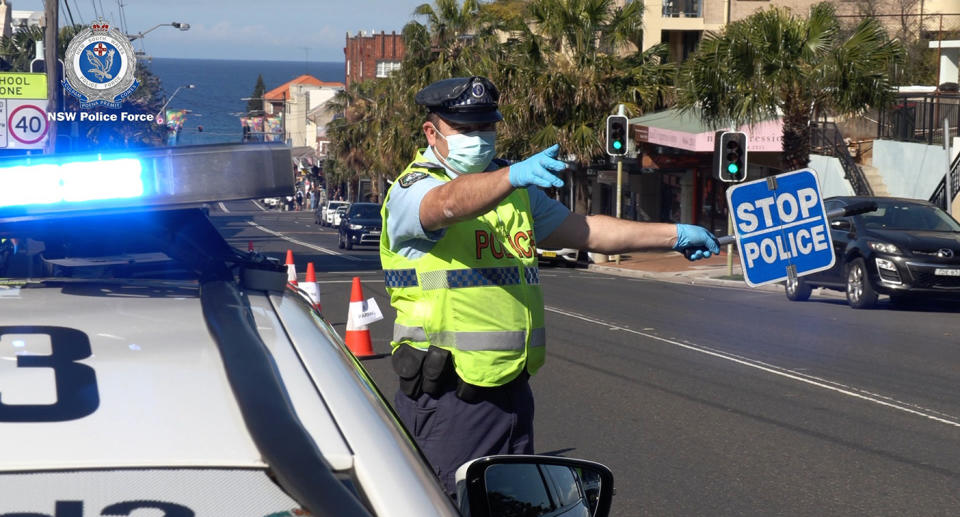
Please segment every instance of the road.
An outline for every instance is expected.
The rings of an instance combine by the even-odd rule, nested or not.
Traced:
[[[907,310],[852,311],[841,298],[819,297],[804,303],[788,302],[782,294],[744,288],[702,287],[612,276],[581,269],[543,268],[541,274],[545,295],[549,350],[546,366],[531,380],[537,400],[536,452],[592,459],[612,468],[617,486],[613,516],[656,515],[958,515],[960,499],[960,305],[931,304]],[[324,316],[343,332],[352,276],[361,277],[366,298],[374,297],[387,318],[371,327],[374,352],[388,353],[392,318],[375,247],[360,247],[348,252],[337,249],[336,233],[312,224],[312,213],[264,212],[250,202],[232,202],[214,208],[213,220],[232,244],[244,250],[251,241],[256,249],[278,258],[292,248],[300,271],[312,260],[318,268]],[[390,400],[397,386],[387,357],[364,360],[364,364]]]

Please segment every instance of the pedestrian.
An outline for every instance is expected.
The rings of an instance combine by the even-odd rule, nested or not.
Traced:
[[[395,408],[451,496],[455,492],[455,469],[468,460],[491,454],[533,454],[534,399],[528,380],[545,361],[544,306],[537,266],[536,246],[565,247],[607,253],[654,249],[695,250],[692,260],[720,252],[717,240],[700,226],[628,221],[600,215],[587,216],[573,213],[540,189],[564,185],[558,175],[567,165],[557,159],[558,145],[511,165],[494,158],[499,95],[494,85],[483,76],[440,80],[419,91],[414,100],[428,110],[422,129],[429,147],[421,149],[389,189],[382,210],[384,228],[379,247],[388,291],[397,314],[392,342],[392,362],[401,386],[395,397]]]
[[[297,212],[302,210],[303,202],[304,198],[302,190],[297,190],[295,195],[296,197],[296,208]]]

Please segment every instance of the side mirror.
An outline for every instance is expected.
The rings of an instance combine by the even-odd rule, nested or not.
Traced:
[[[834,220],[830,221],[830,227],[835,230],[846,231],[848,232],[852,230],[852,226],[850,221],[842,219],[837,219],[839,220]]]
[[[606,517],[609,513],[614,489],[612,472],[604,465],[590,461],[550,456],[520,455],[487,456],[470,461],[459,468],[456,474],[458,498],[461,514],[473,517],[529,517],[563,515],[590,517]]]

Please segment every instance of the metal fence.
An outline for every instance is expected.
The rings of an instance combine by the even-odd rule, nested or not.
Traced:
[[[960,94],[953,92],[939,92],[937,93],[911,94],[900,94],[895,104],[889,109],[880,113],[877,137],[891,140],[922,143],[933,145],[943,143],[944,119],[950,122],[951,134],[956,135],[960,113]]]

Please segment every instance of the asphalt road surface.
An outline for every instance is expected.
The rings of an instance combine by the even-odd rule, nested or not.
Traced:
[[[703,287],[619,277],[579,269],[544,268],[540,271],[545,294],[549,349],[547,363],[531,381],[537,399],[536,452],[597,460],[613,469],[617,491],[612,515],[872,515],[956,516],[960,513],[960,304],[932,303],[897,311],[884,303],[878,310],[858,311],[848,308],[842,298],[818,297],[803,303],[788,302],[782,294],[742,288]],[[264,211],[253,202],[232,202],[213,207],[213,220],[232,244],[243,250],[252,242],[256,250],[280,258],[292,248],[301,275],[310,260],[318,269],[324,316],[343,333],[352,277],[361,277],[366,298],[375,298],[387,318],[371,326],[374,352],[388,353],[393,314],[385,291],[376,247],[362,246],[348,252],[337,248],[336,232],[313,225],[313,213]],[[390,401],[397,387],[388,358],[365,359],[364,364]]]

